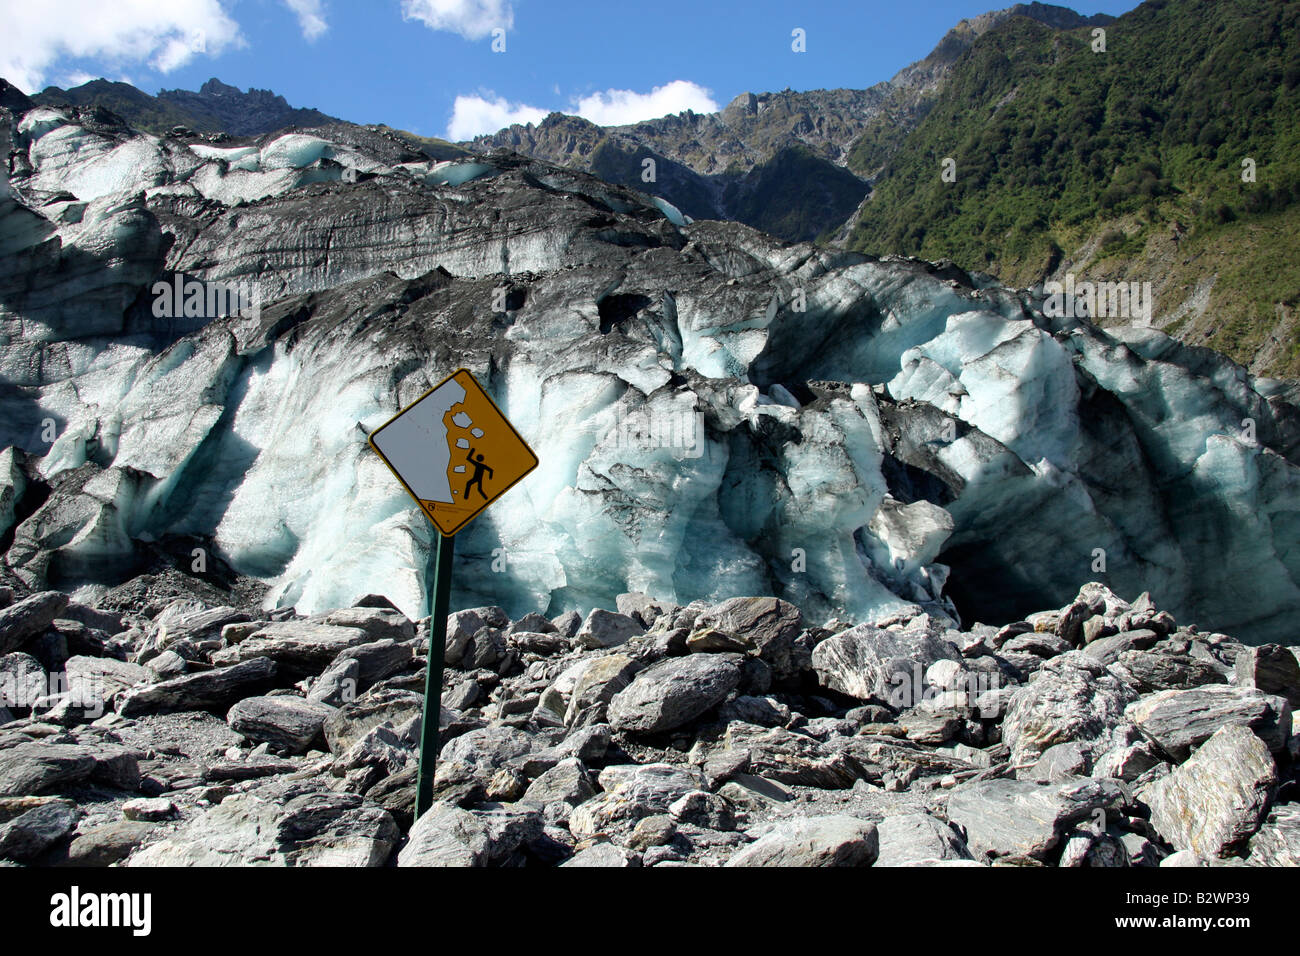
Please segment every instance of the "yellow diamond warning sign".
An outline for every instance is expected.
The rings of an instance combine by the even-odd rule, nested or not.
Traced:
[[[537,457],[468,371],[461,368],[372,433],[369,443],[444,536],[452,536],[537,466]]]

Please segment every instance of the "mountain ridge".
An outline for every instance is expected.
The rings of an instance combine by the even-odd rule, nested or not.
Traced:
[[[244,92],[213,77],[195,91],[162,89],[155,97],[125,82],[96,79],[70,89],[51,86],[29,98],[37,106],[97,106],[109,109],[136,128],[159,135],[182,125],[199,133],[224,133],[234,136],[256,136],[292,126],[319,126],[342,121],[312,108],[295,108],[274,91],[252,88]]]

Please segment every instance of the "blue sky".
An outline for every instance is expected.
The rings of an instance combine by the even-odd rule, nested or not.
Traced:
[[[746,91],[870,86],[929,52],[948,29],[964,18],[1010,3],[997,0],[802,2],[781,0],[711,3],[700,0],[349,0],[0,0],[0,75],[29,92],[51,84],[67,86],[98,76],[126,80],[152,94],[163,88],[195,89],[212,75],[241,88],[272,88],[296,106],[313,107],[350,121],[387,124],[423,135],[461,138],[557,110],[578,113],[600,123],[629,122],[690,108],[703,112]],[[1089,0],[1075,10],[1120,14],[1138,5],[1134,0]],[[807,53],[792,52],[792,30],[805,30]],[[504,28],[505,52],[493,52],[493,26]]]

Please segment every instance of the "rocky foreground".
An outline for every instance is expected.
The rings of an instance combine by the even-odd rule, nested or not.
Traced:
[[[0,860],[34,865],[666,866],[1297,865],[1300,861],[1300,807],[1291,709],[1300,701],[1300,647],[1254,646],[1178,624],[1144,595],[1130,604],[1099,584],[1087,584],[1071,604],[1000,628],[976,624],[964,631],[918,610],[873,623],[810,625],[790,603],[766,596],[679,607],[630,593],[612,610],[512,620],[495,606],[459,611],[449,617],[435,806],[413,826],[412,816],[429,621],[410,621],[381,596],[308,618],[175,600],[147,615],[82,606],[58,591],[0,600]]]

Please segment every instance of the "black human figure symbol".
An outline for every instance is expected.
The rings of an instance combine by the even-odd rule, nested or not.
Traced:
[[[488,499],[483,487],[484,472],[491,478],[494,470],[484,464],[484,456],[480,454],[476,455],[475,450],[471,447],[466,460],[474,467],[474,474],[465,485],[464,498],[467,503],[471,487],[477,486],[483,501]]]

